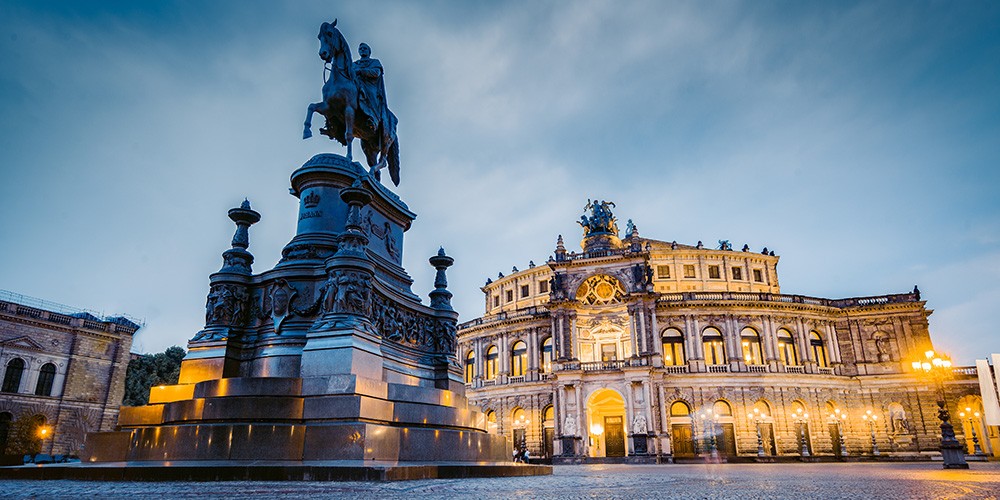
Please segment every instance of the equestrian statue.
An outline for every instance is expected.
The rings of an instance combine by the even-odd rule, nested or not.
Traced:
[[[370,57],[371,49],[367,44],[361,43],[358,50],[360,59],[352,62],[351,50],[345,38],[337,28],[337,20],[332,23],[323,22],[318,37],[320,44],[319,56],[325,61],[325,82],[322,89],[322,101],[309,105],[304,126],[303,140],[312,136],[311,125],[313,112],[317,112],[324,116],[326,124],[319,132],[347,146],[347,159],[352,162],[352,144],[355,137],[359,138],[371,173],[379,181],[381,169],[387,168],[394,185],[399,186],[399,151],[396,133],[397,117],[388,109],[383,76],[384,72],[380,62]]]

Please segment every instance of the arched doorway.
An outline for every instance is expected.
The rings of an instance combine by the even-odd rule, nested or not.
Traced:
[[[957,403],[958,415],[953,415],[952,420],[955,425],[956,431],[961,429],[967,454],[974,455],[992,455],[992,444],[987,429],[984,424],[984,411],[981,397],[970,395],[961,398]],[[961,420],[961,425],[957,424],[954,420]]]
[[[591,394],[588,399],[586,408],[588,420],[589,446],[589,454],[593,457],[626,457],[625,422],[625,403],[623,398],[617,391],[610,389],[599,389]]]

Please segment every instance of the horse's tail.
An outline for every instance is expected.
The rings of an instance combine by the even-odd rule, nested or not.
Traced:
[[[398,139],[393,141],[393,142],[388,151],[388,168],[391,179],[394,185],[398,187],[400,180],[400,156],[399,152]]]

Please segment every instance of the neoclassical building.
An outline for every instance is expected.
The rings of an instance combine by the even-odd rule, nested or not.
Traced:
[[[0,390],[0,455],[11,451],[7,447],[13,422],[23,418],[31,420],[33,427],[47,429],[42,441],[42,454],[79,455],[87,432],[114,429],[124,391],[125,378],[133,336],[141,325],[125,316],[104,317],[88,312],[0,290],[0,365],[3,369]]]
[[[468,398],[485,412],[492,431],[508,435],[515,446],[526,446],[533,456],[557,457],[557,461],[629,456],[639,460],[664,460],[701,455],[726,457],[905,455],[935,452],[940,442],[936,384],[911,367],[934,347],[928,329],[929,310],[916,287],[908,293],[838,299],[782,294],[777,273],[779,257],[770,251],[735,250],[724,240],[716,248],[643,238],[630,220],[622,240],[609,202],[589,202],[580,224],[585,229],[580,251],[568,251],[560,235],[550,260],[485,283],[485,315],[459,326],[458,355],[464,369]],[[960,426],[958,414],[967,407],[982,412],[975,367],[954,369],[942,383],[959,439],[966,439],[973,454],[972,429],[987,455],[997,447],[995,429],[972,417]]]

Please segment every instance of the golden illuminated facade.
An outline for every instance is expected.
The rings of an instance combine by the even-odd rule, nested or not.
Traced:
[[[916,457],[937,451],[939,439],[935,386],[913,370],[911,363],[932,347],[927,318],[931,314],[915,287],[910,293],[840,299],[827,299],[780,293],[775,253],[734,250],[724,241],[715,249],[642,238],[631,222],[622,241],[609,203],[588,204],[591,216],[583,216],[583,252],[567,252],[560,236],[553,256],[545,263],[486,282],[484,316],[459,326],[458,349],[470,400],[486,413],[492,431],[508,435],[515,447],[526,446],[534,457],[555,457],[557,462],[628,457],[621,460],[650,461],[699,456],[737,457],[890,455]],[[967,440],[972,453],[971,431],[974,426],[986,455],[997,449],[996,427],[987,428],[981,421],[959,426],[959,409],[982,406],[974,368],[956,368],[945,384],[948,403],[959,438]]]

